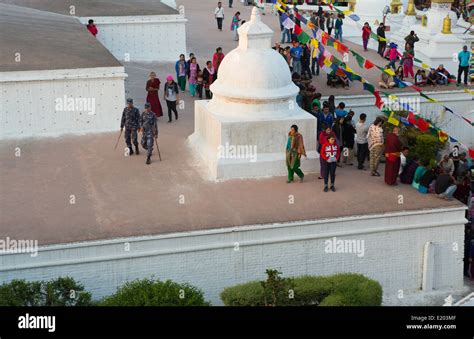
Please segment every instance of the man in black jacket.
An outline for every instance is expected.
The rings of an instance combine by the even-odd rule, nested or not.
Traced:
[[[377,35],[379,36],[378,53],[380,56],[381,54],[382,58],[385,51],[386,45],[386,40],[379,39],[381,38],[385,39],[386,38],[385,33],[385,27],[384,23],[380,23],[379,27],[377,29]]]
[[[355,135],[356,131],[353,119],[354,113],[352,110],[348,112],[347,116],[343,118],[342,131],[342,136],[343,146],[342,153],[343,163],[348,164],[346,165],[353,166],[353,152],[355,141]]]

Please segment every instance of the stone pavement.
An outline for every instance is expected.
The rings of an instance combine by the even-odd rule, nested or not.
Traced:
[[[313,174],[307,175],[304,183],[285,184],[286,178],[280,177],[256,180],[236,180],[218,183],[206,180],[207,169],[188,146],[186,140],[194,128],[194,99],[186,92],[182,97],[185,104],[178,121],[167,125],[165,116],[159,120],[159,143],[163,161],[159,162],[155,154],[151,166],[146,166],[144,152],[138,156],[125,157],[123,153],[123,140],[115,153],[113,147],[119,132],[120,117],[117,117],[117,132],[56,138],[11,140],[0,144],[0,238],[37,239],[41,245],[120,237],[169,233],[234,226],[332,218],[359,215],[460,206],[456,201],[448,202],[431,195],[422,195],[405,185],[390,187],[383,182],[383,177],[371,177],[367,171],[359,171],[353,167],[337,168],[337,193],[323,193],[323,183]],[[188,38],[189,49],[208,58],[210,54],[204,54],[211,46],[222,45],[227,52],[234,44],[229,31],[211,33],[215,28],[204,28],[196,34],[193,22],[206,8],[207,1],[199,1],[199,13],[187,11],[190,22]],[[145,96],[145,84],[149,70],[155,70],[162,80],[167,73],[174,74],[173,64],[146,64],[130,63],[125,65],[129,77],[126,81],[127,96],[133,96],[141,110]],[[21,148],[21,157],[15,157],[15,147]],[[245,13],[250,11],[237,4],[237,8]],[[202,41],[195,40],[201,35],[209,38]],[[403,204],[399,204],[399,195],[403,195]],[[209,18],[199,18],[204,22],[210,22]]]

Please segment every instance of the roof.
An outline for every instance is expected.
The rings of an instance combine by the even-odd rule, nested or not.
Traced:
[[[77,18],[16,6],[0,4],[0,64],[0,72],[64,69],[90,68],[103,67],[117,67],[122,65],[97,39],[90,34]],[[17,52],[20,57],[19,63],[15,58]]]
[[[177,14],[180,12],[157,0],[70,0],[0,0],[0,3],[5,3],[66,15],[71,15],[70,10],[71,6],[74,6],[75,12],[73,15],[81,17],[116,16],[156,15],[169,15]]]

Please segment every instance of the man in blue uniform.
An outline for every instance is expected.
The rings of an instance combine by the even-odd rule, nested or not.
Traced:
[[[128,154],[133,155],[134,153],[132,147],[132,140],[135,147],[136,153],[139,156],[139,150],[137,136],[138,138],[138,131],[140,127],[140,115],[139,111],[133,104],[133,99],[128,98],[127,101],[127,107],[124,108],[121,121],[121,131],[125,126],[125,140],[126,144],[129,149],[130,153]]]
[[[142,114],[140,124],[142,131],[142,137],[141,141],[142,147],[148,151],[148,154],[146,162],[148,166],[151,162],[151,157],[153,150],[154,141],[158,134],[157,118],[154,112],[151,111],[149,103],[144,104],[145,110]]]

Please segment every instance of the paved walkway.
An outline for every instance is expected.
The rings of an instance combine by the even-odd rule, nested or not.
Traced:
[[[152,165],[145,166],[146,155],[127,157],[123,155],[123,141],[114,153],[113,148],[118,134],[119,120],[117,116],[117,132],[82,136],[41,139],[25,139],[0,143],[0,238],[37,239],[41,245],[97,239],[156,234],[256,224],[330,218],[357,215],[385,213],[396,211],[428,209],[462,205],[454,201],[447,202],[430,195],[422,195],[405,185],[390,187],[384,184],[383,178],[371,177],[367,171],[359,171],[352,167],[337,169],[337,193],[323,193],[323,183],[314,175],[307,175],[304,183],[285,184],[285,177],[256,180],[239,180],[217,183],[206,180],[207,168],[187,146],[186,139],[194,130],[194,100],[186,92],[183,97],[185,104],[178,121],[171,124],[165,123],[166,118],[160,118],[159,142],[163,161],[159,162],[154,155]],[[190,20],[188,40],[190,49],[201,55],[212,46],[222,45],[227,52],[233,45],[230,32],[216,32],[211,26],[196,34],[193,18],[204,12],[206,0],[197,5],[202,12],[194,13],[188,9]],[[133,96],[141,109],[145,95],[144,88],[148,72],[155,69],[161,78],[174,68],[168,64],[127,64],[127,96]],[[192,40],[200,34],[208,36],[204,43]],[[21,148],[21,157],[15,157],[15,147]],[[403,204],[398,204],[400,194],[404,198]],[[290,195],[294,197],[294,204],[289,203]],[[210,22],[208,18],[199,18],[204,22]]]

